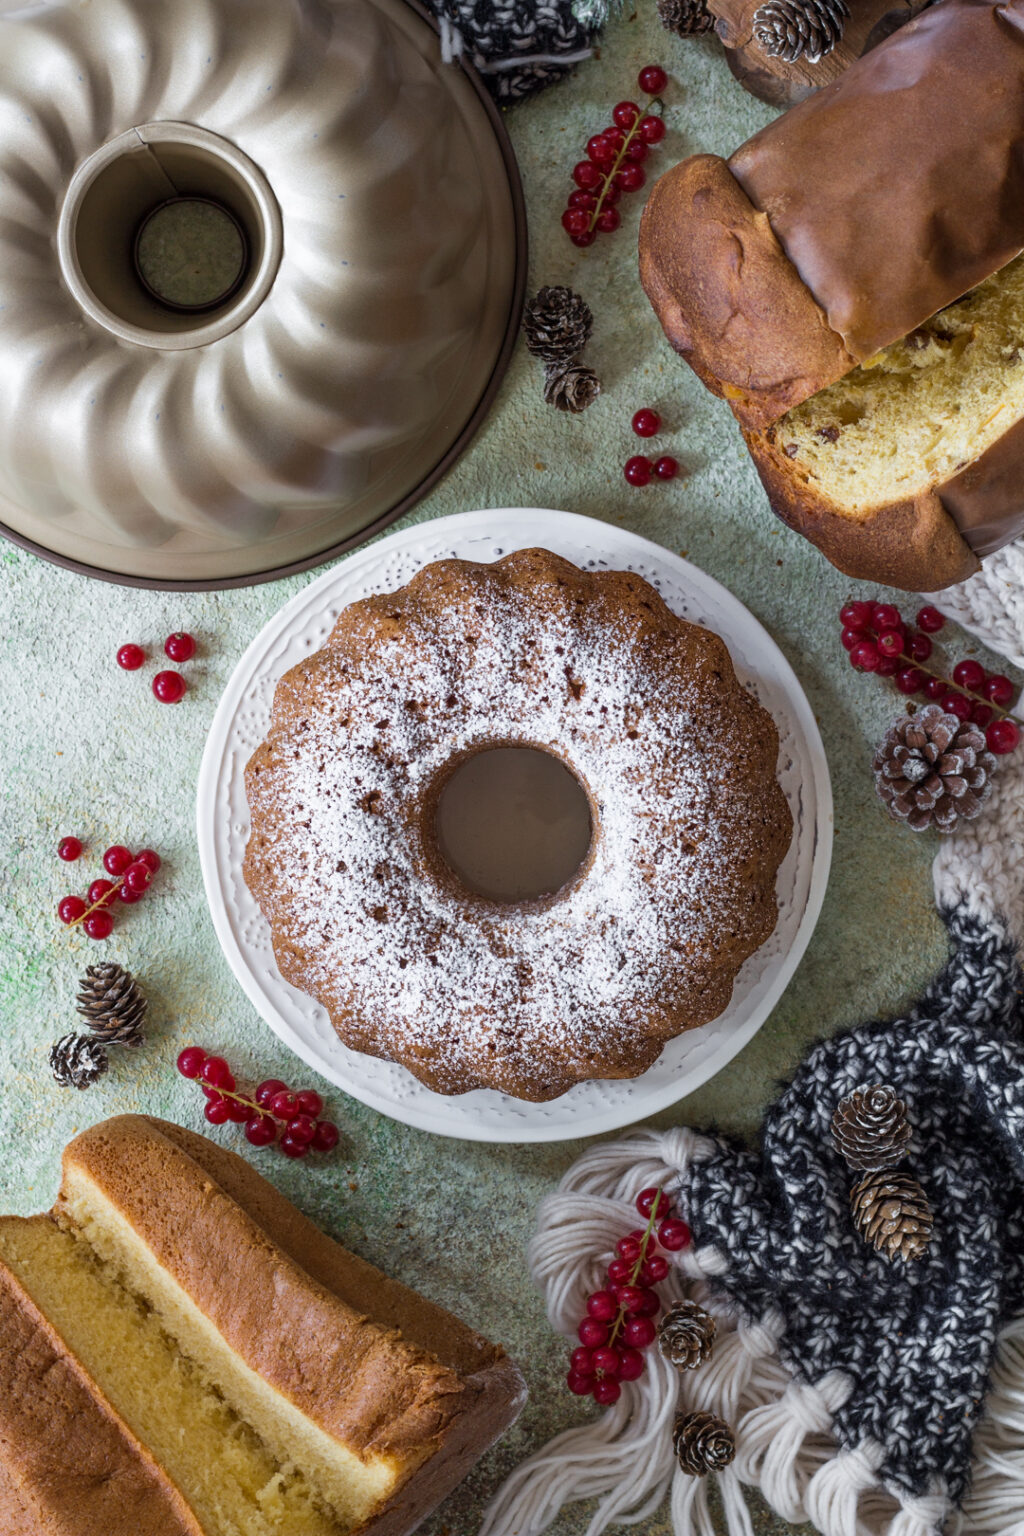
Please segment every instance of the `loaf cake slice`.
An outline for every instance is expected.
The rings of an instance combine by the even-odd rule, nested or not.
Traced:
[[[401,1536],[416,1526],[517,1414],[524,1396],[521,1376],[504,1354],[451,1316],[348,1253],[322,1234],[241,1159],[178,1127],[141,1117],[122,1117],[89,1130],[65,1149],[61,1192],[50,1216],[0,1219],[0,1529],[57,1536],[312,1536]],[[26,1370],[33,1359],[40,1392],[35,1413],[26,1417]],[[66,1492],[85,1476],[96,1513]],[[88,1446],[88,1473],[66,1447]]]

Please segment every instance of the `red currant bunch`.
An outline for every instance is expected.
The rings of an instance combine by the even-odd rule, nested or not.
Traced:
[[[279,1079],[265,1079],[250,1094],[238,1092],[235,1076],[225,1058],[207,1053],[200,1046],[191,1045],[182,1050],[177,1059],[177,1069],[182,1076],[199,1084],[206,1096],[205,1117],[210,1124],[218,1125],[228,1122],[244,1124],[246,1138],[252,1146],[263,1147],[276,1143],[283,1154],[293,1159],[301,1159],[311,1151],[329,1152],[338,1145],[340,1134],[333,1121],[320,1118],[324,1107],[321,1096],[313,1089],[293,1090]]]
[[[573,188],[562,216],[562,224],[573,243],[582,249],[592,244],[599,233],[612,233],[621,226],[621,217],[617,206],[622,194],[639,190],[645,185],[646,175],[643,164],[650,152],[665,136],[665,122],[659,114],[644,111],[635,101],[623,100],[612,111],[612,123],[590,137],[586,145],[586,158],[578,162],[572,172]],[[649,66],[640,76],[641,89],[658,96],[668,79],[659,66]],[[661,81],[656,90],[644,84],[645,76],[655,79],[655,72]]]
[[[928,663],[933,653],[932,637],[945,627],[946,617],[932,605],[923,606],[916,615],[916,625],[909,625],[892,603],[859,600],[847,602],[840,610],[841,640],[854,669],[891,678],[904,696],[923,696],[963,721],[971,721],[985,730],[987,746],[995,754],[1004,756],[1020,744],[1021,725],[1007,714],[1015,692],[1013,682],[1002,673],[989,673],[975,658],[964,658],[953,667],[951,679]]]
[[[114,879],[98,878],[89,886],[86,898],[76,895],[65,896],[58,905],[58,918],[68,927],[82,926],[87,935],[94,940],[104,940],[114,931],[116,902],[131,905],[141,900],[161,865],[161,859],[154,850],[146,848],[134,854],[124,845],[111,845],[104,853],[102,859],[103,867]],[[82,851],[77,838],[67,838],[61,843],[58,853],[63,860],[71,857],[64,849],[68,843],[77,844],[76,859]]]
[[[585,1315],[578,1327],[579,1346],[571,1352],[567,1384],[574,1395],[591,1396],[602,1406],[613,1404],[621,1395],[621,1382],[638,1379],[646,1368],[642,1352],[654,1342],[657,1333],[656,1320],[663,1304],[653,1287],[669,1275],[669,1262],[660,1248],[672,1253],[689,1245],[692,1236],[686,1223],[672,1215],[670,1203],[664,1191],[653,1187],[642,1190],[636,1199],[636,1209],[647,1224],[630,1232],[618,1241],[614,1258],[609,1262],[604,1286],[587,1297]]]

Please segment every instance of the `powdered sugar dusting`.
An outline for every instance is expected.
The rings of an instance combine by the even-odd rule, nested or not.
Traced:
[[[547,1097],[581,1079],[641,1072],[671,1035],[722,1011],[737,967],[768,934],[775,921],[774,876],[789,840],[789,814],[775,780],[777,734],[768,716],[736,682],[720,641],[672,616],[641,579],[613,573],[585,575],[553,557],[526,552],[493,567],[444,564],[399,593],[353,605],[328,644],[278,685],[271,736],[252,761],[247,782],[254,823],[246,875],[275,931],[275,950],[285,975],[326,1005],[341,1036],[356,1048],[402,1061],[423,1080],[447,1093],[487,1084],[524,1097]],[[423,805],[438,775],[460,754],[499,741],[542,746],[566,760],[590,793],[598,825],[592,861],[580,883],[551,906],[503,907],[470,897],[437,878],[436,852]]]

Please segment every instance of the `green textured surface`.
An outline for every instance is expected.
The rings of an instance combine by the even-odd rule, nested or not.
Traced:
[[[243,998],[221,956],[205,905],[193,832],[194,787],[206,730],[223,687],[243,649],[277,608],[311,577],[224,595],[183,596],[142,593],[91,583],[5,546],[0,551],[4,599],[0,641],[0,851],[7,895],[0,941],[2,1207],[22,1213],[48,1206],[56,1189],[59,1149],[74,1131],[109,1114],[143,1109],[201,1129],[201,1096],[173,1073],[174,1054],[190,1040],[223,1050],[243,1073],[313,1079],[280,1046]],[[559,506],[627,526],[687,556],[731,588],[778,639],[807,690],[825,737],[836,799],[836,838],[831,887],[809,952],[774,1015],[751,1045],[719,1077],[656,1122],[709,1124],[751,1134],[774,1087],[814,1038],[901,1004],[936,970],[946,947],[931,901],[932,840],[892,828],[874,798],[868,766],[872,746],[900,705],[886,686],[852,675],[838,642],[835,611],[854,586],[771,518],[730,416],[668,351],[635,281],[635,235],[641,199],[626,200],[623,231],[578,253],[558,227],[569,170],[616,100],[632,94],[638,67],[658,56],[673,70],[668,99],[672,131],[652,164],[660,168],[695,150],[728,151],[770,116],[733,82],[713,40],[677,41],[661,32],[649,0],[640,15],[610,24],[598,59],[508,119],[526,183],[532,234],[531,286],[567,282],[584,292],[597,318],[589,356],[604,382],[604,395],[584,417],[568,420],[542,405],[540,370],[520,346],[493,415],[464,459],[416,514],[420,519],[487,505]],[[427,1527],[432,1536],[472,1536],[484,1498],[523,1454],[587,1413],[562,1387],[563,1349],[553,1345],[523,1257],[537,1202],[567,1168],[581,1144],[512,1149],[447,1142],[401,1127],[331,1090],[328,1096],[348,1136],[347,1156],[307,1166],[249,1149],[235,1126],[212,1133],[242,1152],[340,1240],[507,1343],[524,1363],[533,1396],[518,1425]],[[139,974],[152,1000],[152,1033],[145,1051],[118,1054],[109,1076],[85,1095],[58,1089],[49,1079],[45,1056],[54,1037],[74,1027],[74,984],[87,962],[114,957]],[[119,840],[156,846],[168,861],[146,903],[124,911],[113,940],[100,946],[58,927],[54,904],[95,874],[103,847]],[[156,704],[148,688],[155,666],[127,675],[113,665],[117,644],[136,639],[156,657],[165,634],[183,626],[201,639],[186,701],[172,709]],[[630,490],[620,466],[637,445],[628,422],[640,404],[657,405],[667,425],[659,446],[678,455],[690,473],[671,485]],[[60,836],[71,831],[90,842],[81,866],[63,867],[53,853]],[[551,1528],[560,1536],[583,1533],[587,1512],[576,1508]],[[634,1529],[647,1536],[669,1531],[665,1513]],[[760,1514],[760,1533],[786,1529]]]

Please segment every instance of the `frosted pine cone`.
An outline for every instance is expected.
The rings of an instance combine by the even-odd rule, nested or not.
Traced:
[[[714,30],[715,18],[708,8],[704,0],[657,0],[657,8],[663,27],[679,36],[688,36],[701,34]]]
[[[845,0],[767,0],[753,16],[753,34],[766,55],[794,63],[803,58],[814,64],[830,53],[842,37],[845,22],[850,13]]]
[[[972,819],[980,813],[991,791],[996,762],[980,727],[943,711],[938,704],[931,704],[893,725],[875,754],[872,765],[878,794],[894,819],[905,821],[910,828],[920,832],[932,826],[942,832],[951,832],[961,819]]]
[[[592,334],[593,326],[592,312],[583,298],[568,287],[543,287],[526,307],[523,320],[523,328],[527,347],[531,354],[547,364],[569,365],[583,349]]]
[[[893,1172],[867,1173],[851,1190],[851,1206],[856,1227],[862,1238],[891,1262],[920,1260],[930,1242],[934,1219],[928,1200],[918,1181],[908,1174]]]
[[[108,1070],[108,1060],[105,1048],[101,1042],[87,1036],[69,1034],[57,1041],[51,1049],[49,1060],[54,1079],[61,1087],[87,1088]]]
[[[682,1471],[693,1476],[705,1476],[708,1472],[721,1470],[733,1460],[735,1455],[735,1441],[732,1431],[726,1422],[710,1412],[697,1411],[677,1414],[673,1429],[673,1445]]]
[[[702,1307],[692,1300],[683,1300],[673,1305],[665,1315],[658,1327],[658,1347],[663,1357],[680,1370],[694,1369],[703,1363],[711,1354],[716,1331],[715,1319]]]
[[[891,1086],[877,1084],[860,1086],[840,1102],[832,1119],[831,1130],[835,1146],[850,1168],[860,1172],[875,1172],[894,1167],[905,1156],[911,1137],[911,1127],[906,1117],[905,1106]]]
[[[565,364],[551,364],[545,370],[544,398],[546,403],[564,412],[579,414],[590,406],[601,394],[601,385],[594,371],[577,359]]]

